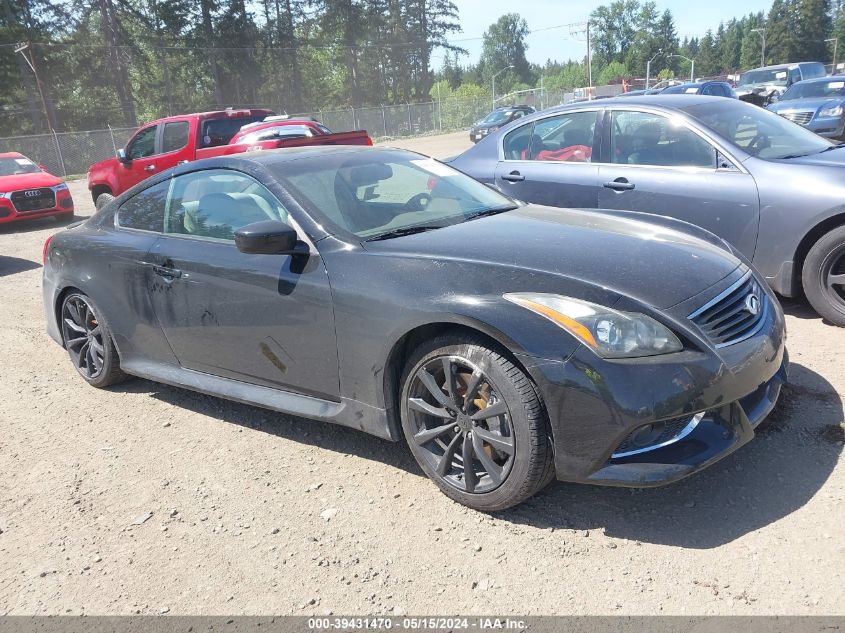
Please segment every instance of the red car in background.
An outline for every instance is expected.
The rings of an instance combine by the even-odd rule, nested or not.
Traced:
[[[20,153],[19,152],[0,153],[0,224],[39,217],[61,216],[68,219],[73,218],[74,206],[71,194],[66,183]]]
[[[123,149],[119,149],[116,157],[96,163],[89,168],[87,178],[89,190],[98,209],[125,191],[149,177],[182,163],[214,157],[251,151],[324,144],[353,145],[373,145],[366,131],[361,130],[334,134],[314,120],[289,120],[285,117],[278,117],[270,110],[228,110],[172,116],[145,124],[136,131]],[[287,133],[274,131],[274,127],[287,129]],[[247,128],[245,136],[240,134],[244,126],[255,126]],[[260,137],[253,140],[248,137],[254,132]]]
[[[277,139],[306,138],[332,134],[331,130],[321,123],[312,119],[292,119],[286,115],[276,115],[266,117],[262,121],[246,124],[232,138],[229,144],[248,144]]]

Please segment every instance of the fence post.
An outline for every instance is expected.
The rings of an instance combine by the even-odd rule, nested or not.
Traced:
[[[112,128],[108,123],[107,127],[109,131],[114,153],[116,156],[117,152],[117,149],[115,140]]]
[[[384,137],[387,137],[386,118],[385,106],[383,105],[381,106],[382,112],[383,121]]]
[[[354,106],[351,106],[350,109],[351,109],[352,119],[352,125],[351,130],[353,130],[357,129],[356,122],[356,118]]]
[[[67,172],[64,161],[57,135],[55,130],[51,130],[53,135],[55,145],[62,171],[63,177],[67,178]]]
[[[411,136],[412,134],[411,113],[411,107],[410,103],[407,104],[408,112],[408,126],[409,124],[408,135]]]

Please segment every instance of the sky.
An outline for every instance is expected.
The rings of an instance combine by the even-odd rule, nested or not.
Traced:
[[[528,23],[529,29],[538,31],[528,35],[528,61],[543,64],[549,58],[564,61],[568,59],[582,59],[586,52],[586,44],[571,35],[569,27],[557,28],[552,27],[585,21],[592,10],[601,5],[609,4],[610,0],[522,0],[518,2],[511,0],[452,0],[458,8],[462,32],[450,35],[449,40],[469,51],[469,56],[462,59],[462,63],[477,62],[480,56],[482,44],[480,39],[487,27],[501,15],[510,12],[519,12]],[[753,12],[767,11],[773,0],[708,0],[704,3],[691,0],[656,0],[658,11],[670,9],[674,17],[677,31],[681,40],[686,36],[701,36],[709,29],[715,30],[721,22]],[[434,60],[437,67],[441,64]]]

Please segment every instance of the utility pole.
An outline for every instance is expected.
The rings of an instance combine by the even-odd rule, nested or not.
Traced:
[[[53,132],[54,126],[47,107],[41,82],[38,74],[34,56],[32,54],[30,42],[16,44],[15,51],[16,55],[19,52],[33,73],[35,78],[35,82],[38,90],[44,115],[49,129]],[[29,51],[29,56],[27,56],[26,51]]]
[[[494,111],[496,107],[495,105],[496,101],[496,92],[495,81],[497,76],[507,70],[514,68],[514,65],[509,65],[495,73],[492,78],[492,103]]]
[[[590,21],[588,20],[586,24],[587,48],[587,55],[588,77],[588,81],[590,89],[592,89],[593,83],[592,79],[591,56],[591,42]]]
[[[754,28],[750,32],[760,33],[762,39],[761,62],[761,66],[765,66],[766,34],[766,28]]]
[[[831,74],[836,74],[836,62],[837,52],[838,38],[830,38],[825,40],[825,43],[833,42],[833,56]]]

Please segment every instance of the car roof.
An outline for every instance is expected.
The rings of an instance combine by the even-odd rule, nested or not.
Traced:
[[[816,64],[823,64],[820,62],[796,62],[792,63],[787,63],[771,65],[761,67],[753,68],[743,72],[742,75],[746,72],[765,70],[773,70],[787,68],[793,68],[805,65]]]
[[[832,75],[828,76],[807,79],[803,80],[797,83],[804,83],[804,84],[821,82],[836,81],[845,81],[845,75]]]
[[[625,97],[619,96],[598,101],[594,100],[558,106],[541,111],[537,114],[543,115],[552,111],[560,111],[578,108],[594,102],[599,103],[599,107],[611,107],[616,104],[627,106],[635,105],[654,106],[679,109],[702,103],[721,103],[725,101],[725,97],[709,96],[694,94],[666,94],[660,93],[649,95],[637,95]]]
[[[4,153],[0,153],[0,158],[26,158],[24,155],[18,152],[6,152]]]

